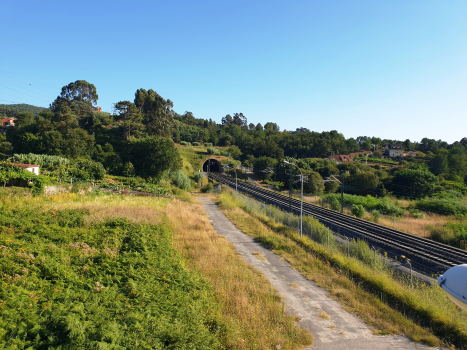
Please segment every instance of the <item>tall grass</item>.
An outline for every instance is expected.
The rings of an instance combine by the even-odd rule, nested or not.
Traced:
[[[229,331],[227,345],[236,349],[292,349],[311,344],[311,336],[307,331],[294,325],[293,317],[283,313],[283,308],[280,296],[263,275],[253,269],[245,263],[241,257],[236,254],[234,246],[223,237],[216,234],[201,204],[197,201],[191,205],[178,201],[172,201],[164,211],[174,230],[174,245],[190,265],[210,282],[216,294],[217,300],[222,303],[222,314],[227,321]]]
[[[332,296],[340,301],[351,311],[359,315],[370,324],[376,327],[383,333],[407,334],[412,340],[434,345],[439,344],[439,340],[464,349],[467,342],[467,315],[450,302],[442,290],[437,285],[429,286],[417,283],[416,288],[411,288],[410,284],[398,281],[383,269],[374,271],[372,267],[354,258],[349,258],[338,250],[327,249],[325,245],[316,243],[305,236],[301,238],[295,231],[263,214],[255,214],[230,195],[223,192],[219,201],[221,209],[238,227],[272,249],[282,255],[308,278],[314,280],[320,285],[330,290]]]
[[[222,348],[235,349],[277,349],[277,345],[284,349],[297,349],[312,342],[308,332],[294,325],[292,317],[284,315],[280,297],[263,276],[252,269],[236,254],[234,247],[223,238],[215,233],[207,216],[200,203],[186,192],[181,192],[176,199],[148,198],[119,196],[98,193],[81,196],[69,193],[46,197],[8,198],[0,197],[0,205],[22,213],[34,211],[40,213],[81,212],[79,221],[80,229],[90,235],[111,242],[116,242],[108,232],[96,231],[96,227],[102,227],[111,222],[119,222],[124,218],[126,227],[116,226],[112,228],[129,235],[135,232],[128,229],[131,225],[164,227],[172,233],[172,242],[165,240],[170,236],[164,235],[164,241],[159,243],[164,247],[169,242],[175,249],[169,257],[168,265],[178,263],[177,253],[181,255],[183,261],[180,269],[190,276],[198,276],[200,283],[204,287],[200,289],[195,286],[193,293],[203,293],[208,299],[199,298],[194,304],[196,307],[205,300],[207,310],[213,305],[212,313],[205,313],[212,321],[204,322],[218,338]],[[165,334],[172,339],[183,333],[188,341],[191,333],[183,329],[177,322],[174,325],[184,332],[169,331]],[[194,342],[186,345],[172,346],[172,348],[216,348],[215,344],[203,346]],[[127,310],[127,315],[138,320],[140,310],[136,306]],[[195,308],[199,314],[193,318],[193,329],[198,326],[197,320],[204,316],[202,310]],[[15,230],[8,225],[3,225],[7,239],[13,238],[9,230]],[[173,301],[174,306],[184,303],[188,306],[194,303],[188,301],[189,295],[179,302]],[[126,348],[143,348],[142,343],[126,345]],[[150,332],[152,325],[146,327],[144,323],[140,322],[143,332]],[[138,329],[134,334],[129,329],[129,334],[138,340],[137,335],[142,331]],[[165,294],[161,291],[152,298],[156,301]],[[200,330],[194,340],[200,339],[204,333]],[[164,266],[152,268],[151,273],[161,270]],[[72,222],[71,218],[63,217],[62,222]],[[130,268],[126,268],[125,273],[137,273]],[[209,289],[213,291],[213,299],[209,299]],[[158,324],[163,328],[168,324],[162,321]],[[184,284],[172,276],[174,283]],[[69,238],[64,235],[61,239],[66,243]],[[185,292],[190,294],[193,287],[188,287]],[[159,252],[151,252],[157,260]],[[137,235],[133,238],[137,241],[142,237]],[[171,348],[167,342],[162,348]],[[58,298],[54,305],[58,308],[59,304]],[[99,280],[106,289],[107,284]],[[91,284],[92,288],[101,287]],[[116,295],[115,304],[119,303]],[[152,348],[157,348],[155,341]],[[155,273],[156,279],[161,277]],[[121,281],[125,282],[125,274]],[[146,297],[152,296],[150,291]],[[209,283],[208,289],[203,288]],[[156,240],[161,238],[154,236]]]

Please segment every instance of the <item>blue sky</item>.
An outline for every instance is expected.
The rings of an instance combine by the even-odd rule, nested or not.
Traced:
[[[467,136],[467,0],[433,1],[350,1],[179,1],[39,1],[3,0],[0,4],[0,103],[26,103],[46,107],[60,92],[61,87],[82,78],[94,84],[99,95],[98,105],[110,113],[113,103],[123,100],[133,100],[137,88],[153,89],[165,98],[172,99],[176,112],[192,111],[196,117],[219,121],[227,114],[241,112],[253,123],[277,122],[282,129],[293,130],[302,126],[314,131],[338,130],[347,137],[367,136],[416,141],[426,137],[453,142]]]

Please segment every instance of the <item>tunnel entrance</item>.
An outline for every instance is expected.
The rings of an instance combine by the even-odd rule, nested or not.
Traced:
[[[225,171],[224,170],[220,162],[216,159],[207,159],[203,164],[203,172],[217,172],[222,173]]]

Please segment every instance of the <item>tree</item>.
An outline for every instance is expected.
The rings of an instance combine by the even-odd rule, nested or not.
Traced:
[[[404,146],[406,150],[409,150],[413,148],[412,145],[411,141],[408,139],[406,139],[403,143]]]
[[[429,163],[430,169],[433,173],[433,174],[438,175],[446,173],[448,169],[448,155],[449,155],[448,151],[444,149],[439,149],[436,154]]]
[[[348,138],[350,139],[346,140],[347,147],[349,151],[358,151],[359,149],[359,147],[357,141],[353,138]]]
[[[50,106],[50,109],[55,113],[59,113],[64,108],[69,107],[78,118],[91,115],[93,108],[97,103],[98,97],[95,86],[84,80],[78,80],[71,83],[66,86],[62,87],[61,93]]]
[[[172,140],[167,138],[159,138],[152,136],[136,140],[129,143],[130,153],[127,160],[133,164],[136,175],[144,177],[152,177],[159,178],[163,173],[178,170],[181,168],[182,162],[179,154]]]
[[[263,131],[263,127],[261,123],[258,123],[255,128],[257,131]]]
[[[274,166],[278,163],[277,159],[272,158],[264,156],[259,158],[254,159],[253,164],[253,172],[261,179],[269,179],[273,176]]]
[[[33,113],[29,112],[20,112],[16,117],[17,121],[15,122],[16,126],[21,126],[30,124],[34,122],[34,117]]]
[[[131,131],[142,127],[141,121],[142,117],[141,111],[132,103],[128,101],[120,101],[114,107],[116,112],[119,112],[115,116],[115,120],[120,122],[125,130],[125,139],[129,140],[131,135]]]
[[[239,126],[242,128],[246,128],[248,124],[247,123],[247,118],[242,114],[244,113],[234,113],[232,120],[232,124],[234,124]]]
[[[269,122],[264,125],[264,130],[271,131],[278,131],[276,132],[280,131],[280,129],[278,125],[275,123]]]
[[[394,194],[411,198],[421,198],[427,196],[432,196],[435,192],[439,191],[439,181],[437,177],[430,172],[419,170],[403,169],[395,172],[391,181],[387,185],[388,190]]]
[[[143,113],[143,123],[146,127],[146,131],[151,135],[162,137],[170,137],[173,126],[173,103],[170,99],[164,100],[158,93],[151,89],[147,91],[144,89],[138,89],[135,94],[134,105]]]
[[[346,190],[349,189],[350,191],[364,195],[373,192],[378,188],[379,184],[379,177],[372,171],[358,171],[355,175],[351,176],[350,180],[345,179],[345,184]],[[349,182],[351,183],[347,184],[348,180]]]
[[[303,171],[303,175],[307,175],[307,176],[304,180],[304,186],[303,184],[304,193],[315,195],[318,195],[323,192],[325,188],[325,183],[324,185],[323,179],[319,173],[314,171],[308,170],[301,170]]]
[[[229,115],[231,114],[227,114],[226,116],[222,118],[222,125],[224,125],[224,126],[232,124],[233,118]]]
[[[449,151],[448,160],[448,164],[450,172],[457,174],[457,173],[465,171],[467,162],[466,155],[462,149],[458,147],[454,147]]]
[[[238,159],[242,154],[241,150],[235,145],[233,145],[229,147],[228,151],[233,159]]]

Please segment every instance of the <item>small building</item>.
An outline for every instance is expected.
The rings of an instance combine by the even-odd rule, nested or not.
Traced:
[[[333,160],[336,161],[337,164],[347,162],[353,162],[353,159],[348,155],[333,155],[328,158],[329,160]]]
[[[413,156],[411,157],[416,157],[416,152],[412,151],[409,151],[404,153],[404,157]]]
[[[26,164],[14,163],[10,163],[15,166],[23,168],[26,170],[31,172],[36,175],[40,175],[40,165]]]
[[[15,124],[16,118],[15,118],[8,117],[1,120],[1,126],[4,127],[8,127],[15,126]]]
[[[404,155],[404,146],[401,144],[387,144],[384,151],[383,155],[386,157],[394,158],[397,157],[403,157]]]

